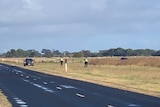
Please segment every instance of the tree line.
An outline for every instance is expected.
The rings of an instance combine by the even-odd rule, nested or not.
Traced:
[[[63,56],[70,57],[96,57],[113,56],[160,56],[160,50],[156,51],[157,50],[147,49],[137,49],[135,50],[131,49],[115,48],[110,48],[112,49],[105,50],[101,50],[98,52],[92,52],[89,50],[83,50],[79,52],[69,52],[67,51],[61,52],[58,50],[42,49],[42,51],[41,52],[37,51],[35,49],[27,50],[19,49],[15,50],[17,49],[12,49],[5,53],[0,54],[0,57],[59,57]]]

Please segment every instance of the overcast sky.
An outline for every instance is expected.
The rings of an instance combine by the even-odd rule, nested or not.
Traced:
[[[54,49],[62,51],[69,51],[71,52],[85,50],[90,50],[93,52],[97,52],[100,50],[104,50],[112,48],[116,48],[120,47],[125,49],[129,48],[134,49],[144,49],[148,48],[151,49],[160,50],[160,0],[0,0],[0,52],[4,52],[13,49],[25,49],[23,50],[34,49],[39,51],[44,48],[53,50]]]

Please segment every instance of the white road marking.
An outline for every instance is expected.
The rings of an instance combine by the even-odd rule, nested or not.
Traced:
[[[14,69],[12,69],[16,72],[22,73],[22,71]]]
[[[13,98],[18,105],[20,105],[20,107],[28,107],[27,103],[16,97],[14,98]]]
[[[83,98],[86,97],[82,94],[77,93],[76,95],[79,97]]]
[[[54,91],[53,90],[43,86],[32,82],[28,80],[22,79],[24,81],[31,84],[32,85],[41,89],[47,92],[54,93]]]
[[[53,93],[54,91],[46,87],[44,87],[38,84],[35,84],[31,82],[31,84],[39,88],[43,89],[43,90],[48,92]]]
[[[106,107],[113,107],[115,106],[109,105]]]
[[[56,82],[52,81],[50,83],[52,84]]]
[[[22,81],[29,82],[29,80],[28,80],[24,80]]]
[[[129,104],[128,107],[142,107],[140,105],[134,104]]]
[[[45,91],[52,93],[54,92],[54,91],[50,89],[46,89]]]
[[[20,107],[28,107],[28,105],[20,105]]]
[[[23,104],[23,105],[27,103],[21,100],[16,100],[16,103],[19,104]]]
[[[78,89],[76,87],[67,85],[61,85],[59,86],[67,89],[71,88],[76,89]]]
[[[29,78],[29,76],[26,76],[26,78]]]
[[[46,85],[47,83],[48,82],[44,82],[42,83]]]
[[[35,76],[34,75],[35,78],[40,79],[41,79],[41,77]]]
[[[62,88],[60,87],[55,87],[59,90],[62,90]]]

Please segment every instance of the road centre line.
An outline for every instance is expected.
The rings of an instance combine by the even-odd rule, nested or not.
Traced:
[[[70,88],[74,89],[78,89],[76,87],[68,85],[60,85],[58,86],[68,89],[72,89]]]
[[[109,105],[106,106],[109,107],[113,107],[115,106]]]
[[[53,90],[43,86],[32,82],[28,80],[22,79],[24,81],[34,86],[43,90],[47,92],[54,93],[54,91]]]
[[[129,104],[128,107],[142,107],[142,106],[135,104]]]
[[[44,85],[45,83],[45,85],[49,83],[45,82],[43,82]]]
[[[62,88],[60,87],[55,87],[59,90],[62,90]]]
[[[77,93],[76,95],[79,97],[84,98],[85,96],[83,94]]]

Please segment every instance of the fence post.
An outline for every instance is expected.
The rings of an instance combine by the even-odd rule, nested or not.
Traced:
[[[66,73],[68,69],[67,64],[67,59],[65,59],[65,71]]]

